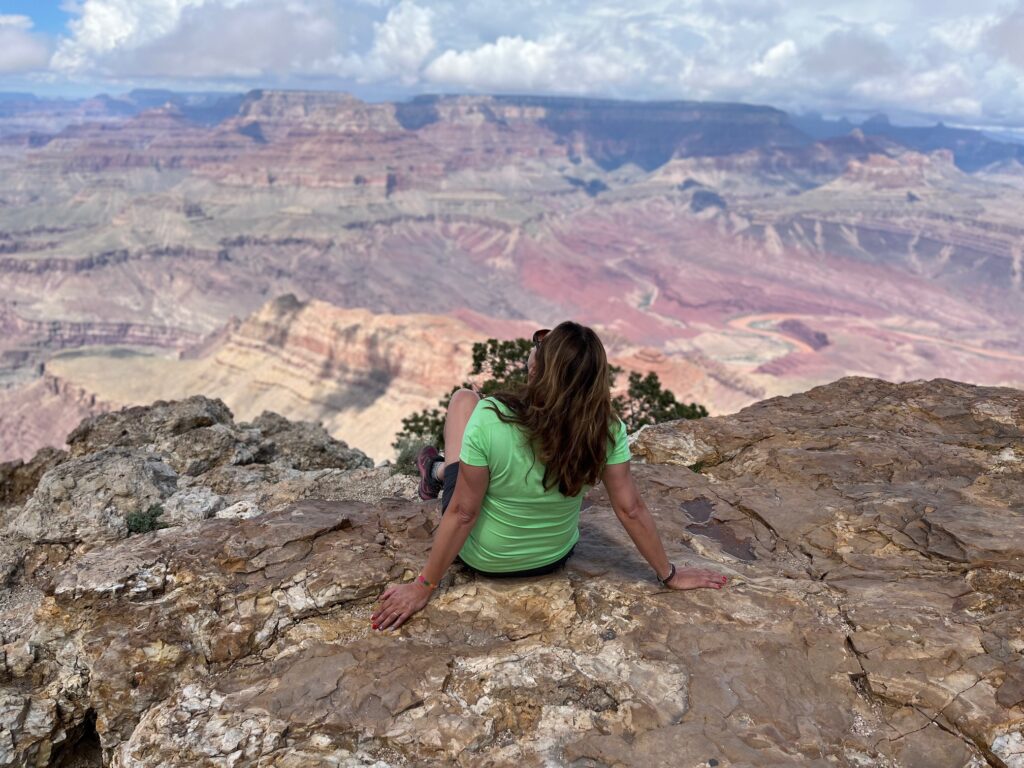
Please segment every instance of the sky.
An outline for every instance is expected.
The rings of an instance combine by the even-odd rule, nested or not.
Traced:
[[[255,87],[348,90],[364,98],[398,99],[416,94],[458,92],[560,94],[639,99],[697,99],[770,104],[795,112],[818,111],[831,116],[875,113],[980,126],[1024,128],[1024,0],[483,0],[444,2],[437,0],[0,0],[0,89],[62,95],[123,92],[136,87],[168,87],[180,90],[244,90]]]

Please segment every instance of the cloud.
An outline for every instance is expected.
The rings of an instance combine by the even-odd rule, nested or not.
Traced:
[[[982,115],[984,111],[981,101],[977,98],[971,81],[960,64],[948,64],[940,67],[909,73],[900,73],[892,77],[858,83],[853,87],[856,93],[864,102],[893,103],[893,94],[899,94],[899,98],[906,103],[927,104],[934,113],[974,118]]]
[[[123,78],[258,80],[269,77],[282,81],[297,78],[348,78],[363,81],[397,80],[406,84],[416,83],[421,65],[436,45],[431,30],[432,11],[405,0],[389,8],[381,20],[381,1],[367,0],[342,6],[334,0],[85,0],[78,8],[80,16],[69,24],[70,35],[61,40],[52,63],[54,70],[76,75],[91,73]]]
[[[71,23],[72,36],[62,40],[52,62],[55,69],[71,73],[99,72],[109,76],[129,78],[193,78],[256,79],[268,76],[287,76],[294,72],[315,72],[333,52],[338,34],[331,0],[128,0],[85,0],[80,18]]]
[[[278,0],[248,0],[234,7],[219,2],[200,9],[187,9],[175,30],[169,34],[106,58],[105,65],[123,76],[139,75],[165,77],[257,79],[270,76],[285,77],[295,71],[316,72],[333,50],[338,31],[330,14],[330,4],[316,0],[306,0],[283,3]]]
[[[96,66],[103,55],[121,50],[131,50],[175,32],[185,8],[204,6],[206,0],[85,0],[79,6],[68,6],[81,14],[69,22],[70,36],[62,38],[50,66],[59,71],[70,72],[87,70]]]
[[[932,37],[959,55],[967,54],[976,50],[988,32],[999,22],[999,18],[992,14],[984,14],[979,16],[963,17],[958,17],[935,23],[929,31]]]
[[[700,16],[679,11],[674,13],[618,7],[606,1],[575,9],[561,5],[562,15],[538,25],[538,16],[521,21],[524,26],[549,30],[532,36],[521,31],[460,49],[452,46],[440,52],[424,70],[424,79],[443,88],[452,86],[481,91],[591,94],[638,98],[642,92],[679,97],[682,76],[691,69],[693,52],[707,45],[701,30],[708,28]]]
[[[435,59],[426,70],[425,75],[432,82],[463,86],[478,90],[519,91],[549,90],[565,82],[559,74],[557,63],[560,58],[561,37],[552,37],[539,41],[532,41],[516,36],[502,38],[472,50],[463,51],[447,50]]]
[[[1024,69],[1024,3],[1021,3],[1016,10],[991,28],[988,38],[995,49],[1002,57],[1020,69]]]
[[[778,77],[787,73],[797,64],[798,48],[793,40],[785,40],[770,48],[761,59],[751,66],[751,72],[760,77]]]
[[[1024,124],[1024,44],[1024,0],[847,0],[831,0],[827,3],[793,3],[782,0],[475,0],[471,4],[446,0],[64,0],[73,17],[51,60],[54,73],[78,79],[207,83],[361,88],[397,95],[428,91],[490,91],[576,94],[644,99],[715,99],[767,103],[791,109],[815,109],[828,112],[887,110],[898,114],[954,118],[959,115]],[[23,26],[0,28],[0,34],[36,41],[32,56],[24,55],[25,46],[0,45],[0,72],[13,55],[40,64],[39,41]]]
[[[419,7],[409,0],[404,0],[391,9],[383,22],[374,24],[374,41],[368,56],[356,60],[353,74],[363,81],[380,80],[394,78],[409,86],[418,81],[421,67],[436,45],[432,29],[433,10]]]
[[[0,15],[0,74],[20,73],[43,69],[47,66],[50,55],[49,45],[44,39],[32,33],[33,23],[30,18],[20,15]]]
[[[819,43],[805,53],[803,57],[803,71],[833,82],[840,81],[854,83],[868,79],[892,74],[902,66],[898,57],[883,38],[876,33],[856,28],[848,28],[831,31]]]

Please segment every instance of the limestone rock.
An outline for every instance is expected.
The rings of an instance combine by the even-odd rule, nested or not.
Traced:
[[[161,522],[170,525],[178,525],[207,520],[225,507],[224,498],[204,486],[197,487],[182,489],[167,499],[163,506],[164,511]]]
[[[7,482],[0,486],[12,500],[24,496],[43,467],[48,469],[35,484],[31,497],[10,521],[9,532],[37,543],[94,544],[128,535],[127,517],[158,507],[161,525],[177,525],[209,518],[229,506],[236,510],[225,517],[251,516],[266,508],[309,496],[321,487],[329,498],[381,498],[375,478],[384,484],[391,475],[387,470],[347,482],[345,472],[373,467],[366,455],[330,437],[320,425],[292,422],[266,411],[251,425],[235,425],[229,410],[219,401],[198,396],[175,402],[159,402],[149,407],[130,408],[86,419],[68,438],[72,457],[47,449],[25,466],[9,466]],[[347,493],[329,493],[323,473],[339,473]],[[9,579],[15,556],[0,574]]]
[[[41,479],[36,490],[21,512],[13,518],[10,528],[14,533],[38,543],[88,544],[93,545],[128,535],[128,515],[141,513],[160,503],[176,490],[177,474],[157,456],[129,448],[106,448],[95,453],[72,458],[48,471]]]
[[[676,564],[712,566],[732,577],[724,591],[672,592],[660,587],[618,523],[602,488],[589,493],[581,519],[581,541],[564,571],[533,579],[487,579],[455,566],[424,610],[397,632],[375,633],[368,624],[375,598],[390,583],[412,578],[424,561],[438,517],[436,505],[387,496],[414,492],[413,481],[378,469],[300,469],[290,463],[218,464],[196,476],[184,475],[164,507],[222,498],[217,516],[72,552],[59,567],[25,568],[22,586],[42,589],[31,623],[0,625],[0,764],[37,765],[99,754],[111,766],[637,766],[1024,766],[1024,588],[1024,393],[941,381],[894,385],[867,379],[845,379],[794,397],[774,399],[731,416],[650,427],[635,438],[637,482]],[[134,455],[145,447],[96,447],[61,466],[106,455]],[[274,427],[224,425],[227,429],[268,432]],[[43,563],[38,544],[24,560]],[[297,443],[287,455],[310,455]]]
[[[85,420],[68,436],[67,440],[73,456],[79,456],[102,448],[117,446],[137,447],[151,444],[201,428],[210,427],[216,424],[230,424],[232,420],[231,412],[221,401],[195,396],[182,401],[172,402],[159,401],[150,406],[131,407],[115,412],[102,414]]]
[[[7,589],[15,577],[22,563],[22,559],[29,545],[23,537],[17,535],[10,525],[10,519],[20,510],[18,506],[24,503],[31,495],[46,472],[66,460],[68,453],[50,448],[43,448],[28,462],[17,461],[0,464],[0,529],[4,534],[0,539],[0,590]],[[0,635],[2,635],[2,625],[0,625]]]
[[[331,437],[321,425],[305,422],[292,422],[275,413],[263,412],[251,425],[258,430],[263,439],[256,453],[266,463],[302,470],[333,468],[355,469],[373,467],[373,461],[360,451],[350,448],[343,443]]]

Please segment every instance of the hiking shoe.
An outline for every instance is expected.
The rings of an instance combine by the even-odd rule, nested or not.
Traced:
[[[428,445],[421,449],[417,457],[417,465],[421,478],[418,490],[419,495],[422,500],[437,499],[443,488],[443,483],[433,477],[433,467],[436,462],[444,460],[436,447]]]

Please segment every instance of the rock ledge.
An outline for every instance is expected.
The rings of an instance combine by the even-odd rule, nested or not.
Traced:
[[[762,402],[732,416],[647,428],[634,437],[635,474],[675,562],[710,565],[731,574],[732,586],[720,592],[675,593],[660,589],[617,522],[600,487],[587,498],[578,550],[563,572],[530,580],[487,580],[453,568],[428,608],[397,633],[381,635],[368,628],[373,601],[387,583],[410,577],[423,561],[436,521],[437,507],[412,500],[413,481],[366,467],[365,459],[315,430],[271,416],[237,426],[222,404],[199,398],[97,417],[74,431],[70,452],[0,476],[7,585],[0,615],[0,765],[223,766],[457,765],[462,766],[1024,766],[1024,392],[940,381],[899,384],[851,378],[795,396]],[[126,515],[156,502],[173,526],[127,537]]]

